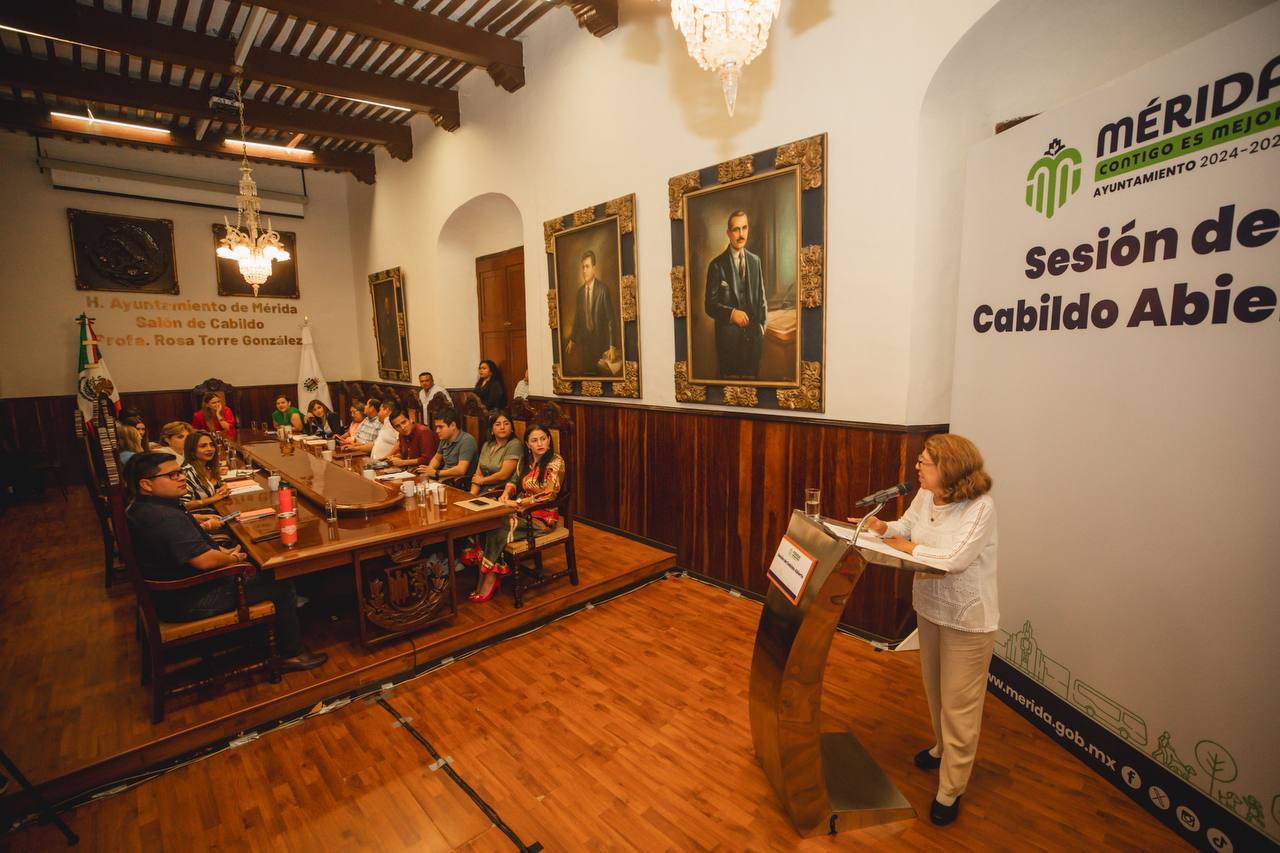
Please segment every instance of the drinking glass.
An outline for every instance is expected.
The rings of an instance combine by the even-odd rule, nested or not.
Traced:
[[[338,522],[338,513],[336,501],[332,499],[328,499],[325,504],[326,518],[328,522]]]
[[[805,515],[811,519],[816,520],[820,519],[820,490],[817,488],[805,488],[805,505],[804,509]]]

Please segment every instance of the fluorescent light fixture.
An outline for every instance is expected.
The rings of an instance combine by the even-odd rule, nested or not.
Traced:
[[[383,103],[375,101],[323,92],[317,92],[317,94],[327,97],[333,97],[354,102],[397,111],[402,112],[413,112],[411,108]]]
[[[80,46],[102,51],[114,53],[120,53],[117,51],[86,43],[26,30],[4,24],[0,24],[0,30],[36,37],[56,42]]]
[[[223,140],[224,146],[234,149],[240,149],[242,145],[252,149],[256,148],[263,149],[273,152],[290,154],[311,155],[315,152],[308,149],[256,142],[252,141],[244,141],[243,143],[239,140],[231,138],[227,138]]]
[[[49,116],[84,122],[90,125],[104,125],[114,127],[126,128],[132,130],[160,134],[171,137],[171,131],[166,128],[159,128],[111,120],[97,118],[91,115],[82,115],[51,111]]]

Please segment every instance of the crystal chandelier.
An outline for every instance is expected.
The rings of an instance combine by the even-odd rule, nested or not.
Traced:
[[[771,23],[778,17],[781,0],[672,0],[672,18],[675,25],[685,38],[690,56],[705,70],[717,72],[720,78],[729,115],[734,113],[738,83],[742,69],[766,48]]]
[[[260,230],[260,202],[248,159],[240,81],[238,76],[232,86],[239,112],[239,126],[242,156],[237,204],[237,225],[232,227],[224,215],[225,233],[216,251],[218,257],[237,261],[241,276],[252,286],[254,296],[258,295],[260,286],[271,276],[273,261],[287,261],[291,257],[281,242],[278,233],[273,231],[268,218],[265,230]]]

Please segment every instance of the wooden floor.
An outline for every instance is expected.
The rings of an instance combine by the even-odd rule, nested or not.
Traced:
[[[180,696],[167,703],[165,721],[154,726],[149,719],[149,691],[139,683],[140,648],[134,636],[133,593],[127,582],[103,588],[101,542],[85,491],[72,488],[69,503],[53,492],[42,502],[15,506],[0,517],[0,554],[6,554],[0,596],[0,745],[34,783],[46,783],[55,799],[185,753],[221,737],[228,737],[358,686],[394,678],[419,665],[532,622],[674,566],[672,554],[585,524],[575,525],[580,583],[576,588],[566,580],[527,593],[524,607],[516,611],[509,593],[481,606],[463,602],[453,623],[369,650],[360,643],[350,593],[350,573],[330,572],[299,579],[299,590],[311,594],[313,602],[299,612],[306,644],[331,655],[327,665],[308,672],[286,674],[280,684],[270,684],[264,676],[248,676],[222,687]],[[548,554],[547,570],[563,567],[563,549]],[[463,594],[474,587],[474,571],[459,578]]]
[[[860,640],[838,634],[829,661],[823,710],[827,729],[853,730],[922,816],[915,820],[829,838],[797,840],[753,758],[748,725],[748,671],[759,605],[690,579],[672,577],[471,656],[397,687],[388,702],[416,728],[525,843],[541,842],[547,850],[813,850],[870,847],[891,850],[1154,850],[1178,846],[1175,836],[997,700],[987,701],[977,765],[957,824],[938,830],[925,817],[937,776],[913,767],[910,756],[930,741],[916,653],[878,653]],[[429,771],[430,755],[385,708],[358,702],[181,769],[69,814],[86,850],[511,850],[516,848],[443,773]],[[57,850],[61,840],[51,827],[30,827],[8,838],[12,851]]]

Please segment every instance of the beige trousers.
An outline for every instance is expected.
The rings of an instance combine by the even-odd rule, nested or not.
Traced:
[[[918,615],[921,669],[934,734],[941,751],[938,793],[944,796],[958,796],[964,793],[973,766],[980,733],[988,670],[996,632],[972,633],[938,625]]]

